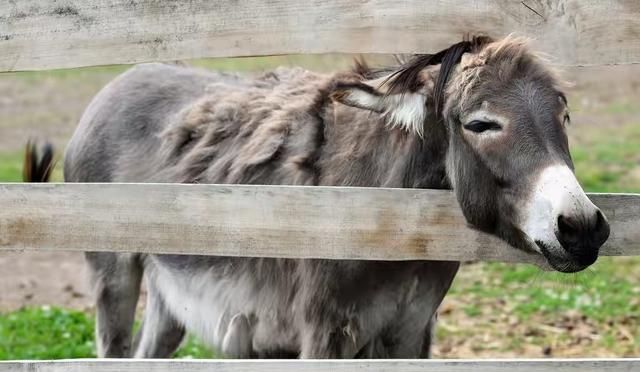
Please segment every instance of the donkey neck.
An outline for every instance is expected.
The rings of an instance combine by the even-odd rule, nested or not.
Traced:
[[[325,142],[319,161],[321,171],[320,184],[325,185],[446,189],[451,188],[447,177],[445,168],[448,139],[444,125],[431,116],[427,121],[423,138],[400,128],[390,128],[379,114],[338,104],[329,103],[321,115],[324,122]]]

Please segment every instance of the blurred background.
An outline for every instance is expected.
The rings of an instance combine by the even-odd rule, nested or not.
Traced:
[[[434,357],[443,358],[536,357],[620,357],[640,355],[640,257],[610,258],[606,257],[584,272],[572,275],[544,272],[533,266],[495,263],[477,263],[463,266],[441,308]],[[38,359],[94,357],[95,353],[93,334],[94,311],[87,286],[82,253],[17,252],[0,254],[0,359]],[[567,91],[572,121],[569,130],[570,144],[578,178],[587,192],[640,192],[640,65],[566,68],[562,75],[574,86]],[[0,74],[0,182],[20,182],[25,143],[30,137],[53,141],[59,158],[85,107],[96,93],[127,66],[107,66],[55,71]],[[347,68],[351,65],[352,55],[323,55],[197,60],[188,63],[204,68],[253,74],[263,72],[282,65],[301,66],[318,71],[330,71]],[[192,358],[216,357],[215,353],[190,336],[176,356]],[[375,64],[391,61],[390,56],[366,56]],[[52,180],[62,181],[60,158]]]

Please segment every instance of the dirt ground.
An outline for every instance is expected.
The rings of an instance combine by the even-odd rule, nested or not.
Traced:
[[[114,76],[113,72],[81,73],[68,77],[51,76],[44,74],[39,77],[27,77],[8,74],[0,75],[0,152],[20,152],[27,138],[34,136],[51,139],[61,150],[70,137],[82,111],[97,90]],[[76,309],[92,310],[92,306],[82,254],[67,252],[2,252],[0,256],[0,313],[26,306],[50,304]],[[566,71],[566,76],[576,84],[569,92],[570,104],[579,107],[605,107],[616,100],[636,106],[640,100],[640,65],[628,66],[571,69]],[[605,114],[592,115],[590,110],[579,109],[572,113],[571,137],[579,139],[583,126],[606,126],[614,130],[619,123],[634,120],[640,124],[640,117],[629,117],[630,113],[623,109]]]
[[[0,254],[0,311],[14,310],[23,306],[48,305],[53,304],[67,308],[80,309],[91,309],[92,305],[85,268],[83,254],[78,252],[10,252]]]

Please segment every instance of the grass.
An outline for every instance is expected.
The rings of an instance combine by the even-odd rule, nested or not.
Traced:
[[[632,123],[613,130],[609,128],[593,129],[589,136],[589,140],[582,144],[573,146],[572,153],[578,177],[585,189],[594,192],[640,192],[640,175],[639,171],[640,157],[640,124]]]
[[[0,153],[0,182],[22,182],[22,171],[24,156],[23,152],[16,153],[15,151],[10,153]],[[51,178],[51,182],[62,182],[63,178],[61,161],[57,159]]]
[[[41,308],[25,309],[0,316],[0,359],[39,359],[80,358],[87,357],[95,354],[95,345],[93,339],[93,322],[82,312],[64,310],[55,308],[45,307]]]
[[[22,170],[23,154],[19,153],[0,153],[0,182],[22,182]]]
[[[529,349],[536,346],[540,357],[545,356],[545,351],[554,350],[557,356],[613,356],[632,356],[640,354],[640,336],[636,325],[640,322],[640,284],[637,279],[636,269],[640,263],[639,257],[612,258],[606,257],[601,259],[587,271],[571,275],[543,271],[533,266],[521,264],[483,263],[463,267],[445,301],[444,312],[437,330],[439,339],[445,341],[444,353],[440,356],[462,356],[458,353],[448,354],[447,344],[467,343],[474,347],[474,355],[494,355],[501,352],[522,353],[531,356],[537,355]],[[489,348],[485,340],[491,340]]]
[[[90,315],[83,312],[69,310],[46,306],[38,308],[27,308],[5,314],[0,314],[0,360],[19,359],[53,359],[90,358],[96,356],[96,348],[94,338],[94,318]],[[217,356],[192,337],[188,337],[178,351],[174,357],[179,358],[212,358]]]
[[[488,299],[503,297],[506,290],[513,297],[523,299],[514,304],[513,313],[523,318],[536,314],[547,315],[569,311],[578,311],[592,319],[601,322],[623,317],[636,317],[640,320],[640,297],[640,285],[633,275],[638,262],[635,258],[602,258],[586,272],[569,275],[553,272],[545,272],[533,266],[496,263],[486,263],[486,270],[488,276],[462,284],[453,288],[451,294],[468,294]]]

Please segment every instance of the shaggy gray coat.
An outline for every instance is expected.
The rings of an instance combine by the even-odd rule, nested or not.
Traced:
[[[428,148],[422,140],[399,129],[390,131],[367,111],[344,106],[335,107],[326,97],[336,78],[297,69],[280,69],[256,79],[207,72],[160,64],[139,65],[109,84],[89,106],[65,156],[65,178],[67,182],[177,182],[416,187],[447,188],[442,153],[416,153],[415,148]],[[458,270],[457,262],[374,262],[232,258],[166,255],[153,256],[88,253],[88,261],[93,267],[98,307],[98,328],[101,353],[105,356],[130,356],[130,321],[142,269],[148,275],[149,301],[136,357],[167,357],[181,340],[183,326],[220,348],[232,317],[239,312],[249,317],[253,356],[352,357],[359,353],[380,357],[415,357],[428,355],[430,334],[426,327]],[[424,167],[419,173],[406,170],[415,166]],[[428,167],[421,158],[435,157]],[[154,329],[154,336],[144,335]]]

